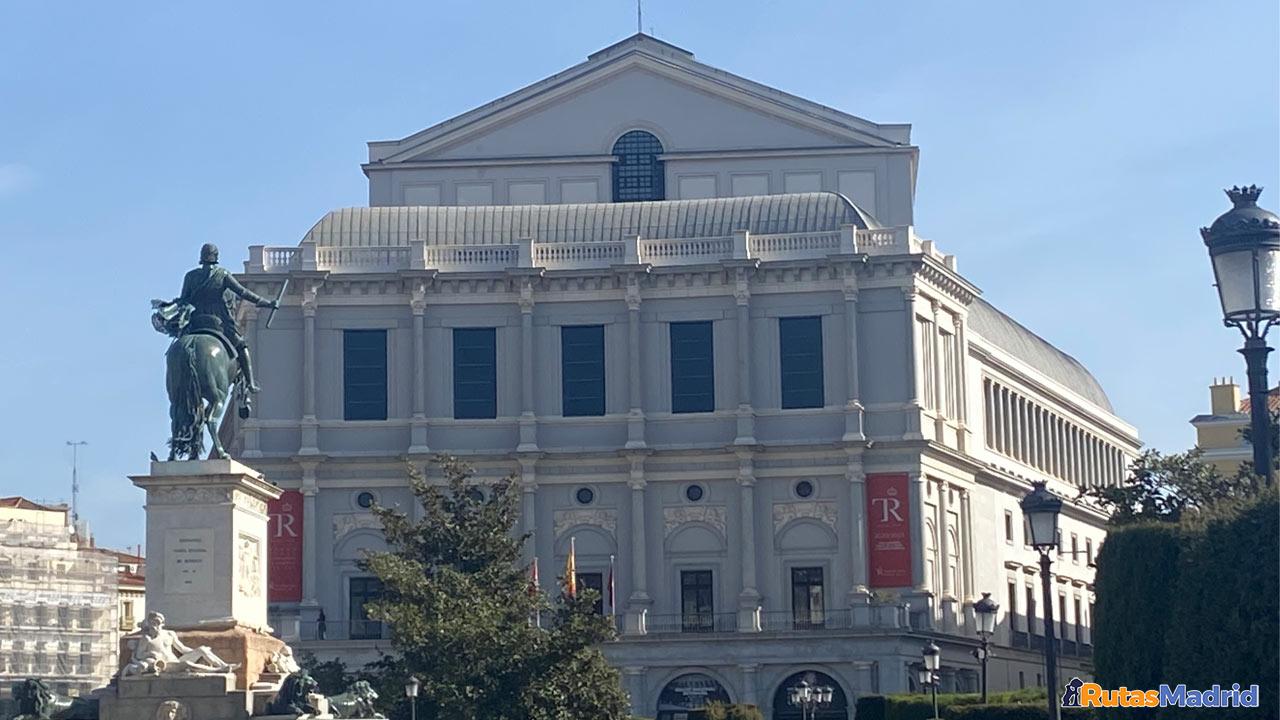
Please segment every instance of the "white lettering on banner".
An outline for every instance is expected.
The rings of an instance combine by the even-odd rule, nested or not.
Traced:
[[[901,502],[898,498],[892,497],[885,497],[881,498],[872,498],[871,502],[879,507],[881,514],[881,522],[889,522],[890,516],[897,521],[902,522],[903,518],[898,511],[901,506]]]

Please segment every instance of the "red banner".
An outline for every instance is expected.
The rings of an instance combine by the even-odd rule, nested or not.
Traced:
[[[303,512],[303,496],[299,491],[283,491],[281,498],[268,504],[269,521],[268,562],[268,602],[297,602],[302,600]]]
[[[908,477],[904,474],[871,474],[866,477],[868,530],[869,585],[874,588],[901,587],[912,586],[912,569]]]

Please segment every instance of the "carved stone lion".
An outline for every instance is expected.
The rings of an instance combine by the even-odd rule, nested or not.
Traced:
[[[316,706],[314,699],[319,697],[319,686],[316,680],[305,670],[301,670],[286,677],[282,683],[281,687],[274,699],[268,704],[266,710],[267,714],[291,715],[295,716],[319,714],[323,709]]]
[[[375,703],[379,696],[373,689],[367,681],[359,680],[352,684],[346,693],[329,698],[331,712],[338,718],[382,719],[387,717],[376,710]]]

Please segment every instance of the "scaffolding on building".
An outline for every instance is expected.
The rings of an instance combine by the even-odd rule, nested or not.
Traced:
[[[119,618],[117,560],[83,540],[69,521],[66,506],[44,506],[19,498],[0,498],[0,689],[7,697],[12,686],[28,678],[42,679],[58,694],[77,697],[107,683],[116,671],[121,633]]]

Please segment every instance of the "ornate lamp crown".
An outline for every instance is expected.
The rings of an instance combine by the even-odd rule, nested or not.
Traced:
[[[1235,207],[1248,206],[1255,205],[1263,189],[1255,185],[1250,185],[1246,187],[1236,186],[1223,190],[1227,195]]]

